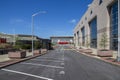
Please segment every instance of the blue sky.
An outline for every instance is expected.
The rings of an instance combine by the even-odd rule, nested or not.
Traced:
[[[44,11],[48,12],[44,14],[40,14],[34,17],[34,34],[40,37],[44,38],[48,38],[51,36],[69,36],[73,35],[73,30],[75,26],[87,9],[89,4],[93,1],[91,0],[0,0],[0,32],[11,34],[31,34],[31,18],[32,14],[33,14],[40,11]]]

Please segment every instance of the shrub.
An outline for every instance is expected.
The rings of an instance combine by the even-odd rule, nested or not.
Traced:
[[[35,41],[34,44],[34,49],[40,49],[42,45],[40,42],[41,41]]]
[[[31,49],[32,48],[32,44],[31,43],[27,43],[17,40],[16,43],[17,44],[13,47],[16,49]],[[40,41],[34,41],[34,47],[33,45],[34,49],[40,49],[41,48],[41,44]]]
[[[90,46],[90,42],[88,38],[88,35],[86,38],[86,47],[88,48]]]
[[[27,44],[18,40],[17,39],[16,44],[14,47],[16,49],[31,49],[31,44]]]
[[[12,45],[7,43],[1,43],[0,45],[0,49],[11,48],[12,48]]]

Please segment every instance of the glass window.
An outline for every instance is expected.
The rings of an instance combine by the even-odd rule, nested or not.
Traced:
[[[82,46],[85,46],[85,28],[84,26],[81,30],[82,34]]]
[[[118,1],[116,1],[111,7],[110,18],[111,16],[111,49],[113,50],[117,50],[118,48]]]
[[[87,17],[85,17],[85,20],[87,20]]]
[[[79,31],[77,31],[77,42],[79,46]]]
[[[104,0],[99,0],[99,6],[103,1]]]
[[[90,37],[91,41],[90,39],[91,43],[90,41],[91,44],[89,45],[93,48],[97,48],[97,18],[95,18],[89,23],[90,27]]]
[[[93,11],[92,13],[92,9],[90,13],[92,16]]]

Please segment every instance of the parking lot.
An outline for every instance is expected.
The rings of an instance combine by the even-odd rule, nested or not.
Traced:
[[[97,59],[86,56],[75,51],[67,46],[59,46],[54,50],[52,50],[41,56],[25,61],[0,69],[0,80],[120,80],[120,67],[116,66],[110,64]]]
[[[0,71],[0,80],[63,80],[65,72],[64,71],[64,50],[63,52],[62,48],[58,48],[60,49],[56,49],[55,51],[49,51],[49,53],[42,56],[40,56],[36,58],[26,61],[16,64],[13,65],[2,69]]]

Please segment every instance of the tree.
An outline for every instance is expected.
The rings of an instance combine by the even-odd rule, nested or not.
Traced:
[[[105,33],[103,33],[101,37],[100,45],[103,49],[104,51],[106,49],[108,40],[107,38],[107,34]]]
[[[86,47],[88,48],[90,46],[90,42],[88,38],[88,35],[86,38]]]
[[[14,48],[19,50],[20,49],[31,49],[31,44],[25,43],[23,41],[19,40],[17,40],[15,45]]]
[[[0,45],[0,49],[3,49],[12,48],[12,45],[8,43],[1,43]]]
[[[42,46],[43,50],[45,48],[47,48],[47,46],[45,42],[42,43]]]
[[[41,48],[41,44],[40,41],[35,41],[34,44],[34,48],[36,49],[40,49]]]
[[[82,46],[81,48],[82,44],[80,41],[79,45],[81,50]]]

